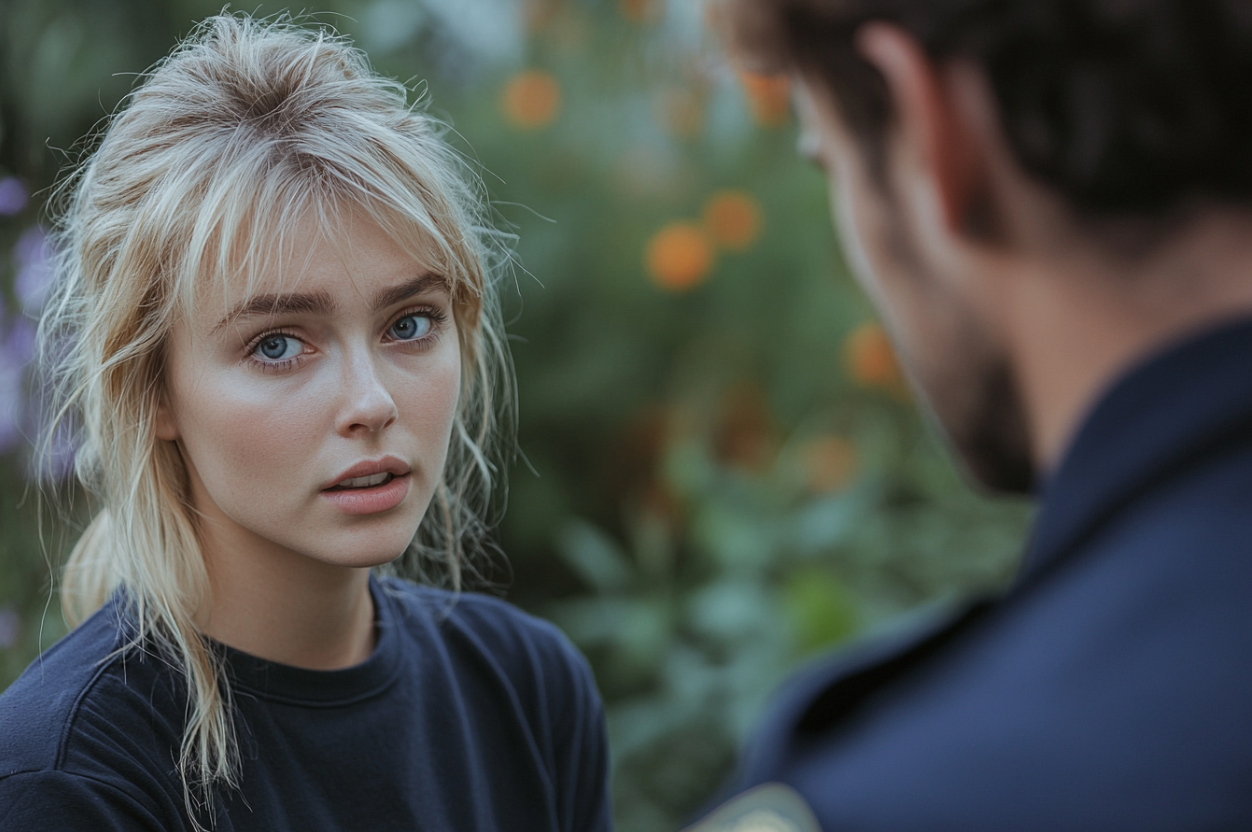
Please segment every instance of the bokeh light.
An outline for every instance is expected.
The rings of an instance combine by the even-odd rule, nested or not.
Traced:
[[[646,267],[653,280],[662,288],[673,291],[685,291],[701,283],[709,275],[715,260],[713,245],[708,236],[701,227],[692,222],[678,221],[665,226],[656,233],[647,244],[645,256]]]
[[[742,191],[726,190],[717,193],[706,202],[702,213],[703,227],[711,238],[719,246],[732,251],[741,251],[750,247],[756,242],[761,230],[762,213],[758,203],[752,196]]]
[[[852,378],[863,385],[897,392],[904,382],[895,351],[885,330],[875,321],[860,326],[848,334],[844,347],[845,360],[848,371]]]
[[[520,73],[509,80],[501,93],[501,107],[507,121],[516,128],[522,130],[535,130],[548,126],[557,118],[561,107],[561,90],[558,80],[549,73],[541,70],[531,70]]]
[[[790,117],[790,82],[786,75],[766,75],[744,71],[739,76],[753,118],[757,124],[766,127],[778,127],[788,122]]]

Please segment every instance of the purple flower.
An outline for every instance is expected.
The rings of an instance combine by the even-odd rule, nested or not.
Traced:
[[[14,259],[17,266],[17,274],[14,285],[15,290],[23,305],[23,311],[28,315],[36,318],[50,288],[52,275],[52,247],[43,228],[37,225],[31,227],[21,234],[14,249]]]
[[[15,336],[18,326],[6,327],[2,308],[0,308],[0,454],[19,444],[22,437],[21,428],[26,409],[23,381],[25,367],[29,360],[28,350],[22,348],[22,336]]]
[[[17,611],[10,605],[0,606],[0,650],[11,649],[18,644],[21,634],[21,618]]]
[[[30,396],[27,385],[28,369],[35,353],[36,321],[50,289],[53,272],[53,248],[45,230],[33,225],[20,235],[12,254],[17,270],[14,288],[21,303],[21,311],[8,318],[0,305],[0,453],[11,450],[37,434],[40,422],[39,403]],[[59,431],[53,442],[45,473],[59,480],[72,474],[76,448],[69,431]],[[32,458],[29,474],[36,475]]]
[[[27,204],[28,196],[22,183],[16,177],[7,177],[0,180],[0,216],[10,216],[19,213]]]
[[[7,334],[3,336],[3,348],[13,362],[25,365],[34,357],[36,336],[36,327],[35,322],[28,318],[23,317],[15,319],[10,325]]]
[[[49,450],[49,458],[43,461],[42,470],[37,470],[33,463],[28,470],[28,476],[33,479],[38,478],[41,474],[57,482],[67,480],[74,474],[76,457],[78,446],[71,428],[63,428],[54,433]]]
[[[26,370],[35,352],[35,319],[49,290],[52,274],[51,247],[43,228],[34,225],[22,233],[13,249],[13,258],[17,271],[14,287],[23,308],[10,317],[0,304],[0,452],[8,451],[20,444],[36,423],[25,388]]]
[[[22,383],[26,362],[9,353],[8,337],[0,345],[0,454],[12,448],[21,441],[21,426],[26,416],[25,396]]]

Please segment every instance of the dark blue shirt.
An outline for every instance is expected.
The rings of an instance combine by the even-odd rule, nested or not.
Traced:
[[[1239,322],[1199,335],[1149,358],[1117,381],[1091,411],[1054,474],[1041,490],[1042,505],[1019,579],[1006,595],[910,633],[865,644],[796,678],[782,694],[745,757],[743,788],[775,781],[799,793],[826,832],[1081,832],[1252,829],[1252,322]]]
[[[372,582],[378,638],[373,656],[358,666],[336,671],[312,671],[271,663],[225,648],[235,700],[242,761],[239,790],[218,789],[217,830],[299,830],[303,832],[362,830],[597,832],[611,829],[602,709],[586,662],[554,628],[496,599],[467,593],[457,596],[397,581]],[[0,698],[0,831],[190,830],[181,782],[175,768],[187,710],[179,676],[150,652],[114,652],[122,643],[125,622],[115,600],[47,651]]]

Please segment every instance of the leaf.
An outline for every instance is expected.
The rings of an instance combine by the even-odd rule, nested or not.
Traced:
[[[827,570],[812,567],[795,570],[788,575],[783,588],[783,602],[795,636],[797,646],[801,653],[812,653],[845,641],[859,629],[859,610],[854,596],[836,576]]]
[[[591,524],[580,520],[568,521],[557,536],[556,543],[559,552],[566,563],[592,588],[601,592],[613,592],[625,589],[631,581],[632,573],[631,564],[614,540]]]
[[[777,605],[759,582],[737,581],[722,581],[705,586],[690,597],[687,612],[690,625],[698,634],[725,642],[744,639],[761,630],[773,626],[777,618]]]
[[[857,521],[865,516],[872,508],[865,488],[858,488],[851,491],[825,496],[812,501],[798,510],[790,525],[790,543],[798,555],[807,556],[830,550],[845,541],[854,530]]]

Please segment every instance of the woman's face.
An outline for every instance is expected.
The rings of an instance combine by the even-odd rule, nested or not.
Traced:
[[[208,291],[195,315],[177,324],[171,332],[166,368],[166,397],[158,418],[158,438],[177,441],[189,473],[190,495],[209,563],[292,564],[368,567],[396,559],[411,541],[441,477],[460,390],[460,352],[449,291],[443,279],[420,266],[363,214],[346,217],[343,238],[332,244],[321,237],[311,221],[296,229],[292,258],[279,273],[258,275],[250,295],[230,297]]]

